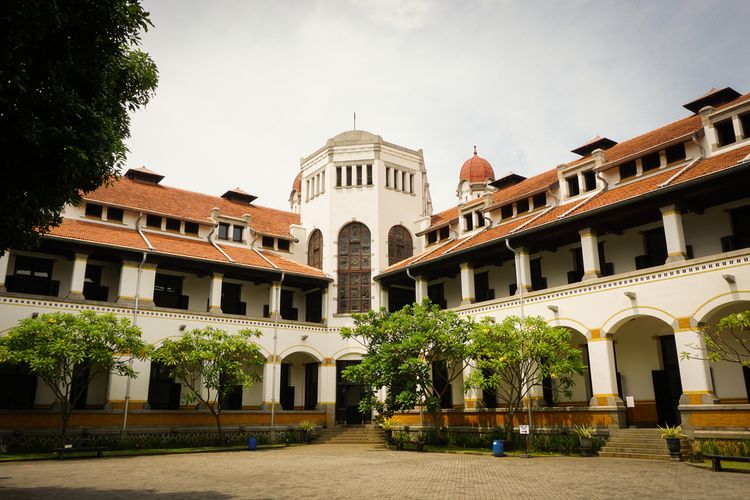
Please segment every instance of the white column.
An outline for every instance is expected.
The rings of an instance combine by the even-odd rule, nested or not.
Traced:
[[[593,395],[589,406],[623,406],[623,403],[618,394],[615,364],[614,348],[612,338],[607,336],[599,337],[600,331],[596,330],[592,332],[592,337],[588,342],[589,360]]]
[[[732,119],[734,132],[735,134],[736,140],[739,141],[743,138],[741,127],[741,123],[739,117],[739,115],[735,115]]]
[[[474,269],[469,263],[460,263],[460,276],[462,300],[461,305],[471,304],[475,302],[475,292]]]
[[[388,300],[389,302],[388,293],[388,287],[382,284],[382,283],[383,282],[379,283],[379,307],[383,307],[387,309],[388,309]]]
[[[269,410],[274,403],[276,408],[276,410],[280,409],[280,367],[280,363],[273,359],[273,355],[271,355],[264,366],[263,373],[262,387],[263,391],[263,408]]]
[[[277,282],[272,282],[269,291],[269,315],[270,319],[274,319],[278,316],[279,312],[278,296],[279,292],[278,291],[280,284]]]
[[[9,265],[10,251],[6,250],[0,257],[0,292],[5,290],[5,281],[7,274]]]
[[[674,204],[659,209],[661,210],[666,241],[668,257],[666,262],[671,262],[682,261],[686,259],[687,254],[682,221],[681,214]]]
[[[319,383],[318,406],[321,410],[325,410],[327,415],[327,421],[329,426],[333,426],[335,423],[336,384],[336,365],[333,358],[325,358],[323,363],[319,364]]]
[[[428,297],[428,289],[427,280],[422,276],[417,276],[415,279],[415,299],[417,303],[421,303],[424,299]]]
[[[209,309],[209,313],[222,314],[221,305],[221,299],[223,279],[223,273],[213,273],[210,280],[210,287],[209,298],[210,296]]]
[[[475,409],[480,407],[484,407],[484,401],[483,401],[481,389],[473,388],[469,388],[464,390],[464,409]],[[466,366],[463,371],[463,380],[467,381],[472,374],[477,369],[472,366]]]
[[[77,300],[84,300],[83,291],[88,254],[82,253],[75,253],[75,257],[71,277],[71,286],[67,298]]]
[[[516,259],[517,275],[517,281],[520,280],[517,284],[518,289],[516,293],[523,287],[525,291],[531,291],[531,283],[530,260],[528,250],[524,248],[518,250]]]
[[[328,286],[322,290],[321,307],[321,318],[323,323],[327,323],[328,311]]]
[[[683,393],[680,399],[680,404],[716,404],[718,400],[715,395],[712,383],[709,363],[706,359],[705,342],[699,331],[690,326],[690,318],[679,318],[678,321],[683,327],[674,330],[674,334],[679,363],[680,374]],[[691,359],[684,359],[681,355],[684,351],[691,355]]]
[[[583,280],[594,279],[601,276],[597,238],[596,234],[591,228],[587,228],[579,231],[580,236],[584,271]]]
[[[145,263],[140,272],[140,288],[137,292],[136,288],[139,281],[139,262],[129,261],[123,261],[121,268],[120,279],[118,285],[118,292],[117,303],[121,305],[131,306],[134,304],[136,295],[139,295],[139,307],[153,307],[153,295],[156,271],[156,265]]]
[[[137,378],[130,379],[129,402],[128,407],[129,411],[143,409],[147,404],[148,400],[151,360],[133,360],[133,368],[137,374]],[[106,404],[107,409],[123,409],[128,391],[128,377],[110,374],[107,391]]]

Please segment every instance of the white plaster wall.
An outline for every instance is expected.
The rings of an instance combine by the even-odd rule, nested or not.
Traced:
[[[624,324],[615,334],[615,349],[617,360],[617,367],[621,377],[623,396],[634,396],[636,400],[654,400],[652,375],[651,370],[658,370],[662,368],[659,341],[658,336],[662,334],[672,334],[670,326],[652,318],[638,318]]]
[[[265,304],[269,304],[270,296],[270,286],[267,284],[262,284],[256,285],[250,282],[242,282],[242,299],[246,304],[246,311],[248,316],[254,318],[263,318],[263,307]]]
[[[442,279],[435,281],[435,283],[444,282],[444,293],[448,308],[456,307],[460,305],[462,300],[461,291],[460,272],[455,277]],[[430,282],[431,285],[434,282]]]
[[[547,284],[549,288],[567,284],[567,272],[573,269],[573,259],[571,249],[578,245],[567,245],[569,246],[559,247],[556,252],[543,252],[531,256],[531,259],[541,256],[542,260],[542,275],[547,278]]]

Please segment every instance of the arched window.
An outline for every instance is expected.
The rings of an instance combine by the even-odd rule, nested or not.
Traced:
[[[322,252],[323,240],[321,231],[316,229],[310,237],[308,245],[308,265],[319,269],[323,268]]]
[[[391,227],[388,236],[388,257],[389,265],[392,265],[400,261],[413,255],[412,239],[410,233],[405,227],[398,225]]]
[[[371,296],[371,256],[370,231],[364,224],[353,222],[342,228],[338,238],[338,313],[363,312],[370,310]]]

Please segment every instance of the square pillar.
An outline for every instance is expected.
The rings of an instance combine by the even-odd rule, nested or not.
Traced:
[[[732,117],[733,128],[737,142],[744,138],[742,133],[740,120],[739,115],[736,115]],[[746,133],[748,132],[747,130]]]
[[[7,274],[9,265],[10,257],[10,251],[6,250],[0,257],[0,292],[5,292],[5,281]]]
[[[584,271],[583,280],[593,279],[601,277],[597,237],[595,232],[591,228],[587,228],[580,231],[579,232],[581,243]]]
[[[379,307],[384,307],[387,311],[389,300],[388,291],[388,287],[383,285],[382,283],[379,283]]]
[[[528,249],[522,248],[517,251],[515,261],[516,259],[516,268],[517,294],[522,288],[526,291],[532,291],[531,281],[530,260]]]
[[[77,300],[83,300],[84,298],[83,291],[88,255],[84,253],[75,253],[75,257],[71,277],[71,283],[70,290],[67,296],[68,299]]]
[[[661,208],[662,217],[667,247],[668,256],[666,262],[674,262],[683,261],[687,258],[687,253],[682,222],[681,213],[674,204]]]
[[[462,300],[461,305],[471,304],[475,302],[475,292],[474,269],[469,263],[460,263],[460,276]]]
[[[281,366],[280,362],[271,355],[268,359],[263,369],[262,390],[263,394],[262,403],[264,409],[270,410],[273,405],[278,410],[281,408],[280,403],[280,384]]]
[[[269,317],[272,321],[278,317],[280,318],[279,314],[280,290],[280,282],[272,282],[269,291]]]
[[[222,314],[221,302],[223,279],[223,273],[213,273],[210,280],[209,303],[209,312],[213,314]]]
[[[600,337],[600,332],[596,330],[591,332],[592,337],[588,342],[589,361],[591,374],[592,390],[593,395],[589,406],[625,406],[618,394],[613,341],[611,337],[607,336]]]
[[[464,409],[475,409],[485,407],[481,389],[470,387],[464,389]],[[467,381],[476,370],[475,366],[466,366],[463,370],[463,381]]]
[[[336,388],[336,364],[333,358],[324,358],[324,362],[319,365],[319,381],[318,408],[326,412],[326,419],[329,427],[335,425]]]
[[[328,309],[328,286],[322,290],[321,303],[321,321],[325,324],[327,323]]]
[[[116,304],[130,307],[134,306],[136,295],[138,295],[139,308],[149,308],[154,306],[153,301],[154,286],[157,266],[149,263],[144,263],[140,270],[140,280],[139,277],[139,270],[140,262],[130,261],[123,261],[121,268]]]
[[[417,303],[421,303],[425,298],[428,298],[428,287],[427,280],[422,276],[417,276],[415,279],[415,299]]]
[[[134,359],[132,367],[137,374],[137,378],[130,380],[130,386],[128,410],[140,410],[148,407],[148,398],[150,375],[151,361]],[[105,409],[123,410],[127,394],[128,377],[113,374],[109,374],[109,381],[107,392]]]
[[[680,399],[680,404],[688,404],[692,405],[703,404],[715,404],[719,401],[715,394],[711,378],[710,365],[706,357],[706,345],[703,337],[698,329],[691,326],[690,318],[678,318],[678,323],[681,327],[674,330],[674,335],[678,357],[681,382],[683,393]],[[691,357],[686,359],[681,356],[683,352],[689,353]]]

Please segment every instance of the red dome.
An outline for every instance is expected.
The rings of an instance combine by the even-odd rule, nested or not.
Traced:
[[[299,193],[301,192],[301,177],[302,179],[301,173],[302,172],[298,173],[293,182],[293,191]]]
[[[471,183],[482,183],[489,179],[493,181],[495,180],[494,170],[488,161],[478,156],[475,145],[473,156],[464,163],[461,169],[459,182],[467,180]]]

